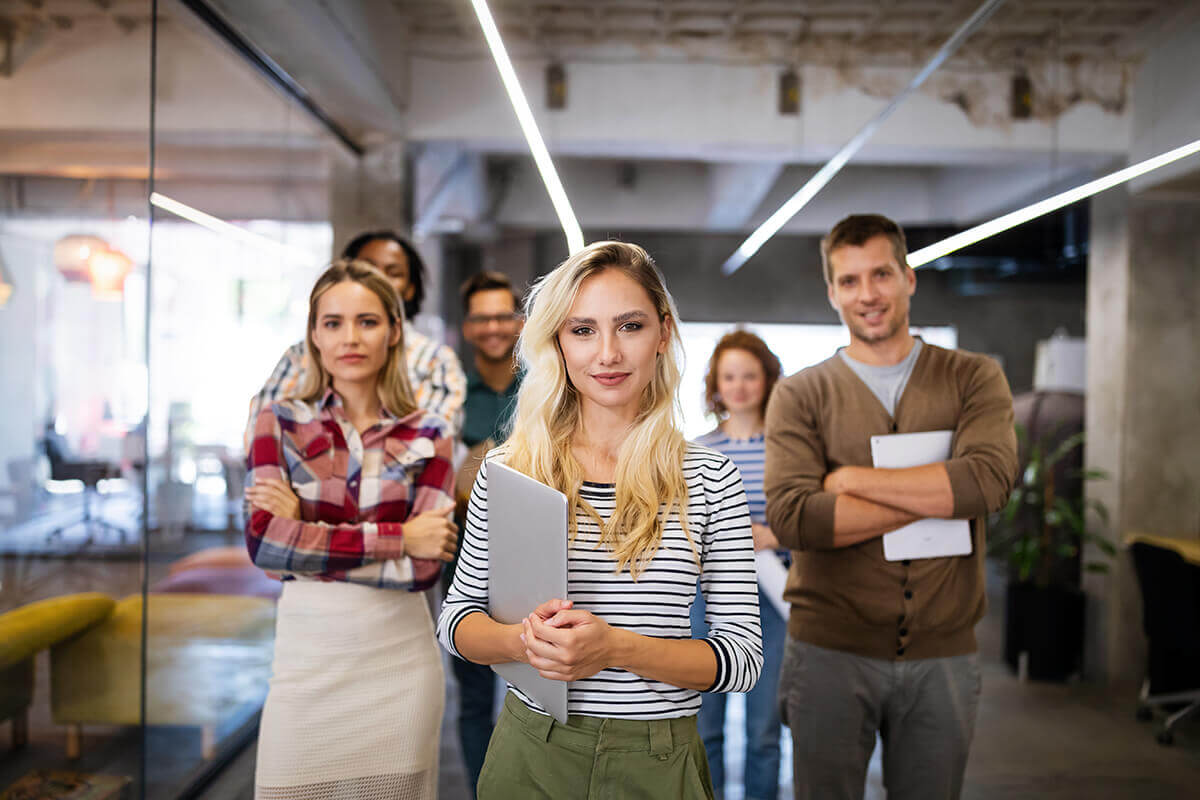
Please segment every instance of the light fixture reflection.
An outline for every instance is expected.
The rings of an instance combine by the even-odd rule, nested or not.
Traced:
[[[313,254],[303,249],[291,246],[270,238],[244,229],[155,191],[150,197],[151,204],[166,211],[210,230],[225,237],[233,239],[258,249],[270,250],[290,258],[308,262],[313,260]]]

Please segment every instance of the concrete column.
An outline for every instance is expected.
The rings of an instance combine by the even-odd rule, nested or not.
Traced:
[[[363,157],[356,158],[342,149],[332,155],[330,190],[330,218],[333,229],[333,256],[337,256],[354,235],[369,230],[391,229],[408,238],[420,252],[426,268],[426,296],[420,313],[413,321],[419,329],[439,341],[445,340],[446,326],[439,314],[443,295],[447,290],[441,261],[440,244],[436,239],[416,241],[412,235],[412,223],[409,199],[410,176],[408,172],[406,146],[402,140],[390,140],[369,146]]]
[[[371,229],[393,229],[407,236],[411,223],[407,205],[407,182],[404,141],[392,140],[370,146],[362,157],[356,158],[342,149],[333,154],[330,187],[330,217],[333,228],[333,256],[337,255],[349,240],[358,233]]]
[[[1133,531],[1194,540],[1200,535],[1200,376],[1195,366],[1200,362],[1200,192],[1147,192],[1131,196],[1119,189],[1093,199],[1088,286],[1088,347],[1087,468],[1108,471],[1110,480],[1091,483],[1088,496],[1103,501],[1112,516],[1107,533],[1116,542]],[[1087,582],[1090,618],[1085,661],[1088,676],[1112,683],[1139,682],[1146,667],[1140,592],[1128,555],[1122,554],[1108,576],[1091,576]]]

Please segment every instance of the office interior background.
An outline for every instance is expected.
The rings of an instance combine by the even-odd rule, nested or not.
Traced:
[[[301,338],[313,279],[355,232],[391,227],[411,236],[429,268],[428,296],[416,326],[462,352],[458,285],[480,268],[504,271],[523,287],[568,256],[568,242],[469,0],[0,0],[0,693],[0,794],[31,780],[92,781],[96,797],[249,797],[257,719],[270,673],[275,586],[241,561],[243,434],[249,402],[284,349]],[[743,242],[881,113],[981,5],[973,0],[492,0],[491,11],[585,239],[619,238],[643,245],[656,258],[679,305],[688,358],[681,421],[689,438],[712,428],[701,403],[703,369],[715,340],[738,324],[762,333],[793,373],[846,343],[820,274],[819,237],[848,212],[882,212],[905,226],[911,251],[1200,139],[1200,4],[1183,0],[1010,0],[1000,3],[863,142],[840,171],[731,275],[721,268]],[[1200,280],[1200,155],[1190,155],[937,258],[920,268],[911,322],[929,342],[991,354],[1002,362],[1028,435],[1024,456],[1083,432],[1067,461],[1099,478],[1074,482],[1085,535],[1079,554],[1062,552],[1049,577],[1021,573],[1010,546],[988,562],[991,609],[980,630],[986,680],[965,797],[1187,797],[1200,785],[1200,718],[1169,723],[1200,685]],[[1079,641],[1058,669],[1044,670],[1017,618],[1016,583],[1055,587],[1078,603],[1077,615],[1054,605],[1049,638]],[[443,730],[442,797],[466,797],[450,702]],[[1142,689],[1176,702],[1138,708]],[[867,796],[885,797],[875,762]]]

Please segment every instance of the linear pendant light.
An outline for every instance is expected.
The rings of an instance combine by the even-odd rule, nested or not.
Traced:
[[[1125,168],[966,230],[908,254],[908,264],[915,268],[929,263],[948,254],[1031,220],[1069,205],[1177,161],[1200,152],[1200,139]]]
[[[275,251],[290,258],[300,259],[306,262],[315,260],[312,253],[304,249],[291,246],[270,238],[244,229],[157,192],[153,192],[150,197],[150,204],[221,235],[241,242],[255,248]]]
[[[573,254],[584,247],[583,233],[552,161],[490,11],[485,0],[471,0],[475,12],[503,83],[538,170],[542,178],[567,239],[569,252]]]
[[[937,69],[1003,4],[1006,0],[986,0],[955,32],[930,60],[890,102],[887,106],[868,122],[782,206],[754,231],[722,265],[722,273],[727,276],[733,274],[793,217],[802,209],[831,181],[892,113]]]

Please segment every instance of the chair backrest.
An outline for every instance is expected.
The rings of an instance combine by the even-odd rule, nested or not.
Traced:
[[[51,429],[47,429],[44,434],[42,442],[45,453],[50,463],[52,479],[59,480],[64,479],[64,466],[69,460],[69,450],[65,437]]]
[[[1185,636],[1195,637],[1200,630],[1200,566],[1189,563],[1176,550],[1135,541],[1130,548],[1143,598],[1143,626],[1148,639],[1178,636],[1181,630]]]

